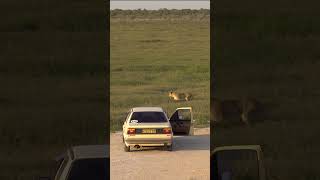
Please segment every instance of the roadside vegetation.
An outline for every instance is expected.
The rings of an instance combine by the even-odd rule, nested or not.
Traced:
[[[167,9],[163,8],[165,9],[153,10],[140,9],[134,10],[127,10],[115,9],[110,12],[111,21],[140,21],[161,20],[166,20],[168,21],[173,20],[184,21],[182,20],[193,21],[210,21],[210,10],[208,9],[193,10],[191,9],[183,9],[179,10],[175,9]]]

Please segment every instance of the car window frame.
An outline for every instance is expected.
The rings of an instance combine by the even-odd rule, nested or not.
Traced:
[[[191,121],[189,122],[193,123],[193,113],[191,108],[177,108],[171,115],[169,119],[170,123],[171,121]],[[187,110],[190,112],[190,120],[184,120],[180,119],[179,112],[184,111]],[[173,120],[173,118],[175,118],[177,119]]]
[[[54,179],[56,180],[60,180],[63,173],[65,169],[66,168],[70,158],[67,154],[63,159],[63,161],[61,163],[56,175],[55,175]]]
[[[256,159],[253,161],[257,161],[254,163],[258,163],[256,164],[257,170],[256,174],[258,179],[262,178],[260,176],[261,172],[259,171],[261,171],[259,156],[259,152],[257,150],[249,149],[238,149],[241,150],[251,151],[255,153],[256,153]],[[219,150],[219,151],[214,153],[213,156],[213,160],[215,161],[214,165],[218,168],[216,169],[216,173],[213,174],[214,177],[218,176],[219,172],[220,169],[218,167],[217,162],[218,164],[217,154],[223,152],[221,153],[225,152],[232,151],[234,150],[225,149],[223,150]]]
[[[169,118],[166,111],[163,111],[163,113],[164,113],[166,118],[168,121],[169,123]]]
[[[128,121],[129,118],[130,120],[131,112],[130,110],[129,112],[127,112],[126,122],[127,121]]]
[[[63,158],[58,159],[56,162],[54,171],[53,176],[55,176],[57,175],[62,164],[65,158],[66,157],[61,157]],[[56,177],[52,177],[54,178]]]
[[[126,118],[125,123],[128,124],[131,118],[133,112],[130,110],[128,113],[127,117]]]

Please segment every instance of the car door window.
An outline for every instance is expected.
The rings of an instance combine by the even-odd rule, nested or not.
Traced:
[[[191,114],[190,110],[186,109],[182,109],[178,111],[179,120],[183,120],[190,121],[191,119]]]
[[[191,115],[191,111],[188,109],[180,109],[176,110],[174,114],[171,116],[170,121],[190,121],[192,119]]]
[[[179,119],[178,111],[174,111],[176,112],[170,117],[170,121],[178,121]]]

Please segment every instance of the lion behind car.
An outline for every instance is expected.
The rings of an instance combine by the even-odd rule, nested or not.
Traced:
[[[233,122],[234,123],[240,123],[248,125],[249,124],[257,118],[251,115],[255,115],[260,111],[262,107],[260,102],[253,98],[243,98],[239,100],[235,99],[222,100],[214,98],[213,103],[211,107],[211,118],[213,123],[215,124],[220,123],[224,123],[224,124]]]
[[[181,93],[170,91],[169,94],[169,98],[174,100],[177,101],[190,101],[192,98],[192,94],[190,93]]]

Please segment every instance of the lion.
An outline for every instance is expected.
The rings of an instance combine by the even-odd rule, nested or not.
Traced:
[[[174,100],[177,101],[184,101],[184,100],[186,101],[190,101],[192,97],[192,94],[190,93],[179,93],[171,91],[169,93],[169,98]]]
[[[255,113],[261,111],[261,103],[257,100],[253,98],[243,98],[241,101],[241,121],[246,124],[249,124],[251,119],[249,119],[250,115]]]
[[[261,105],[260,104],[256,99],[252,98],[243,98],[239,100],[222,100],[214,98],[213,99],[213,100],[211,108],[211,118],[213,123],[228,123],[227,121],[239,122],[246,125],[249,125],[252,118],[248,118],[251,117],[252,113],[256,112],[260,109]]]

